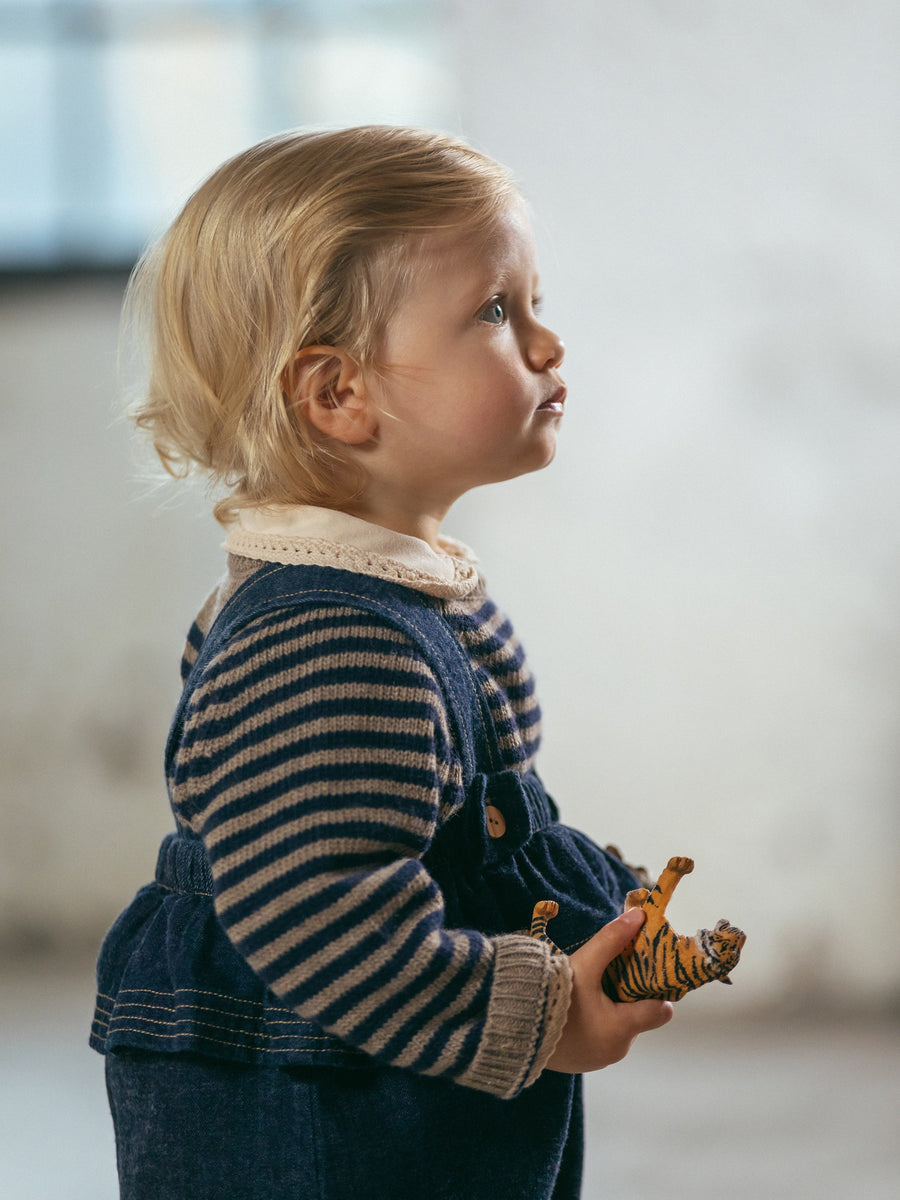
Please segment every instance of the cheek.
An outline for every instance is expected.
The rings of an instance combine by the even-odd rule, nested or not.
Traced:
[[[534,386],[519,363],[506,356],[500,357],[486,356],[481,360],[473,358],[464,365],[467,383],[466,394],[472,397],[473,403],[480,403],[488,415],[501,420],[522,412],[530,411],[533,405]]]

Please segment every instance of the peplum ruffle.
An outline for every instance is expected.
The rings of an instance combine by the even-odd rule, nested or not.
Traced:
[[[90,1045],[103,1054],[125,1046],[164,1052],[187,1052],[252,1064],[363,1067],[371,1060],[280,1003],[230,943],[213,908],[211,874],[202,841],[187,833],[170,834],[161,845],[155,883],[143,887],[107,934],[98,962],[98,994]],[[555,898],[561,908],[548,933],[564,952],[572,952],[622,911],[625,894],[638,883],[627,867],[582,834],[558,822],[556,808],[537,775],[508,771],[474,776],[463,808],[443,825],[423,859],[444,894],[446,926],[474,929],[489,936],[527,932],[535,902]],[[502,816],[503,836],[491,836],[487,808]]]

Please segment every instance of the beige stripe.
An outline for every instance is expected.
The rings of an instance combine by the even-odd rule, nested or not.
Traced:
[[[346,880],[346,872],[331,870],[318,872],[304,878],[294,886],[284,891],[274,900],[257,910],[241,921],[227,926],[230,939],[238,942],[256,932],[270,922],[293,909],[300,908],[311,896]],[[217,897],[214,902],[217,913],[221,915],[219,901]]]
[[[538,701],[536,693],[532,693],[516,700],[510,699],[510,703],[517,713],[521,715],[527,714],[538,708]]]
[[[221,648],[219,661],[226,663],[233,653],[240,653],[256,644],[262,635],[268,639],[285,635],[313,645],[321,641],[327,642],[347,631],[354,632],[368,641],[369,637],[409,642],[402,630],[383,620],[376,614],[370,615],[358,609],[314,605],[309,607],[285,608],[278,619],[274,619],[276,613],[262,614],[243,627]]]
[[[321,604],[317,601],[293,603],[289,598],[282,607],[256,617],[235,635],[232,644],[237,644],[240,639],[255,640],[261,627],[265,626],[275,632],[293,628],[302,628],[308,625],[321,624],[327,629],[325,622],[352,622],[358,624],[369,618],[374,624],[386,629],[394,628],[380,621],[377,614],[369,614],[361,608],[343,604]],[[310,635],[315,634],[318,630],[310,629]]]
[[[479,665],[504,681],[511,679],[528,680],[531,676],[530,669],[525,666],[524,662],[515,663],[516,652],[521,649],[510,642],[500,646],[489,653],[478,653],[476,649],[472,648],[473,655]]]
[[[484,692],[493,698],[500,698],[500,706],[523,716],[539,707],[535,692],[517,699],[510,697],[508,691],[499,683],[494,678],[484,687]]]
[[[322,829],[322,836],[336,833],[336,827],[353,823],[379,823],[385,828],[381,844],[386,850],[396,845],[400,854],[407,856],[413,852],[407,840],[392,839],[389,833],[402,831],[415,837],[424,849],[433,833],[436,822],[418,819],[406,813],[400,814],[396,807],[362,805],[330,812],[316,811],[299,818],[281,823],[274,829],[251,841],[243,843],[239,849],[216,859],[214,871],[217,878],[240,866],[245,866],[261,854],[277,852],[277,848],[283,841],[314,829]]]
[[[240,712],[247,709],[244,700],[232,705],[217,705],[216,720],[230,721],[229,734],[206,737],[197,726],[207,722],[207,712],[191,720],[186,727],[184,750],[194,755],[218,753],[276,719],[295,718],[289,730],[273,730],[269,736],[256,744],[264,746],[270,741],[282,740],[296,729],[302,739],[304,728],[312,722],[324,719],[354,721],[363,732],[391,731],[394,721],[417,720],[416,716],[410,717],[392,716],[395,706],[401,704],[419,707],[418,719],[425,729],[430,729],[436,717],[439,728],[445,728],[446,716],[440,702],[430,690],[408,686],[370,686],[363,680],[343,684],[326,684],[295,694],[284,700],[273,701],[269,696],[261,696],[256,703],[256,712]],[[317,715],[322,706],[336,702],[351,705],[360,700],[365,700],[379,705],[381,712],[370,714],[342,711],[326,718]]]
[[[488,652],[486,645],[482,650],[476,645],[469,644],[468,648],[474,662],[492,675],[498,677],[503,681],[514,680],[525,682],[533,678],[530,669],[525,660],[518,657],[522,654],[521,647],[512,639]]]
[[[444,1049],[434,1063],[423,1072],[428,1075],[437,1076],[449,1073],[458,1062],[463,1043],[471,1031],[472,1022],[453,1032],[448,1039]]]
[[[284,993],[303,983],[314,980],[315,976],[355,949],[368,931],[385,925],[396,910],[406,907],[408,898],[417,892],[424,892],[430,881],[424,872],[419,878],[412,880],[399,892],[394,894],[382,908],[373,913],[366,913],[359,926],[342,935],[271,984],[275,993]],[[411,934],[430,914],[442,908],[441,898],[423,896],[421,904],[392,933],[390,940],[369,954],[364,962],[356,964],[314,995],[317,1008],[329,1005],[369,978],[398,956]],[[247,960],[258,971],[289,950],[298,948],[309,938],[295,929]],[[413,974],[418,975],[426,970],[439,947],[438,935],[432,934],[420,945],[412,961]],[[367,877],[367,891],[371,892],[382,883],[387,873],[381,870]],[[348,905],[340,915],[346,916],[354,910]],[[351,1028],[342,1021],[337,1027]],[[364,900],[353,907],[364,907]]]
[[[374,795],[418,798],[427,804],[432,803],[436,791],[447,786],[452,778],[461,784],[461,766],[456,762],[449,771],[444,763],[435,760],[429,769],[436,783],[431,786],[421,786],[398,780],[368,780],[362,776],[342,780],[312,779],[301,785],[294,784],[264,806],[273,805],[276,809],[287,804],[303,803],[305,797],[318,798],[329,793],[340,796],[365,787]],[[216,796],[204,808],[191,827],[196,827],[198,818],[204,827],[224,808],[246,800],[251,803],[259,791],[266,790],[282,782],[297,770],[298,760],[292,759],[280,763],[268,770],[244,780]],[[190,804],[192,793],[184,786],[175,790],[176,808],[181,804]],[[360,766],[365,769],[364,761]]]
[[[344,920],[358,910],[365,912],[350,930],[290,971],[272,987],[274,991],[287,991],[291,980],[305,980],[355,946],[368,930],[384,923],[384,917],[403,905],[408,895],[423,890],[430,882],[423,869],[420,876],[407,882],[401,891],[392,893],[378,911],[366,911],[372,896],[386,881],[390,883],[402,864],[394,862],[363,875],[356,884],[346,890],[339,903],[334,903],[314,921],[300,922],[247,958],[254,969],[262,970],[286,952],[297,949],[313,938],[320,937],[331,926]],[[331,881],[347,878],[346,873],[329,872],[327,878]],[[371,959],[363,969],[363,979],[374,969]],[[346,984],[337,982],[335,996],[343,994]],[[321,887],[317,879],[309,880],[315,892]],[[304,880],[296,890],[309,886]],[[422,918],[414,915],[413,922]]]
[[[323,717],[307,716],[296,723],[305,739],[331,733],[377,733],[393,736],[426,734],[432,729],[432,722],[423,716],[413,717],[392,716],[389,711],[378,714],[349,711]],[[226,734],[215,737],[197,738],[191,748],[193,752],[211,755],[228,748],[235,740],[235,728],[239,729],[241,738],[272,720],[276,712],[280,720],[289,715],[301,716],[307,710],[316,710],[323,701],[318,688],[315,693],[304,692],[291,697],[267,708],[250,714]],[[373,699],[381,700],[385,706],[398,702],[394,690],[372,688],[370,693],[360,684],[355,697],[341,696],[348,699],[371,694]],[[434,694],[423,692],[414,694],[418,703],[432,699]],[[272,739],[285,737],[282,730],[271,735]]]
[[[423,977],[431,968],[435,958],[442,948],[442,941],[437,933],[431,932],[419,945],[412,958],[407,961],[402,971],[396,974],[374,994],[367,995],[365,1001],[340,1018],[340,1028],[348,1035],[362,1024],[378,1008],[383,1008],[412,987],[414,992],[391,1018],[379,1022],[377,1028],[361,1046],[369,1054],[376,1055],[383,1050],[393,1036],[407,1025],[429,1002],[435,995],[435,989],[460,970],[463,961],[448,965],[441,974],[438,983],[425,985]],[[410,920],[404,923],[403,937],[398,937],[394,950],[397,956],[406,954],[406,937],[416,932],[416,923]],[[420,1052],[420,1048],[411,1054],[407,1050],[394,1060],[399,1065],[407,1065]],[[366,976],[361,970],[349,973],[357,977],[351,986]],[[443,1024],[443,1015],[438,1022]]]
[[[236,799],[256,792],[266,785],[296,771],[310,771],[325,767],[352,767],[357,776],[369,768],[370,764],[386,763],[410,770],[418,770],[434,775],[436,763],[434,752],[403,750],[388,745],[379,747],[337,747],[309,752],[297,749],[289,762],[279,764],[276,775],[269,779],[269,772],[263,772],[234,784],[224,794]],[[190,794],[202,795],[218,785],[232,771],[247,768],[256,760],[269,754],[278,747],[277,741],[269,741],[233,754],[204,774],[194,774],[187,783]],[[379,792],[385,790],[389,783],[383,782],[378,785]]]
[[[494,678],[498,681],[498,685],[507,692],[513,689],[524,689],[534,683],[530,670],[526,669],[511,670],[505,672],[496,667],[493,670]],[[531,697],[526,690],[520,702],[524,702]]]
[[[343,796],[356,795],[360,790],[360,783],[354,779],[328,780],[318,779],[291,792],[289,797],[281,796],[243,812],[223,822],[210,831],[205,840],[208,849],[213,849],[218,843],[239,833],[251,831],[256,825],[268,820],[288,806],[292,808],[315,803],[315,812],[308,818],[316,824],[330,818],[330,814],[322,812],[321,800],[325,798],[336,802]],[[417,784],[391,781],[387,793],[391,801],[403,799],[417,801],[430,807],[437,804],[436,789],[424,788]],[[396,803],[383,810],[392,812],[395,820],[414,820],[398,812]],[[385,780],[379,782],[379,792],[385,795]],[[377,793],[370,789],[368,794],[373,798]],[[335,815],[343,810],[338,807]]]
[[[410,999],[382,1022],[377,1030],[363,1047],[368,1054],[377,1055],[399,1031],[413,1019],[450,980],[459,975],[465,967],[470,948],[459,940],[446,966],[438,978],[426,987],[421,986]],[[417,1032],[414,1038],[395,1060],[396,1065],[403,1066],[412,1064],[424,1050],[432,1035],[466,1007],[481,984],[491,962],[488,953],[467,978],[467,984],[456,1000]],[[401,973],[346,1015],[347,1028],[357,1027],[380,1006],[414,982],[421,969],[412,959]],[[439,947],[438,934],[429,936],[428,942],[434,941],[436,951]]]
[[[268,864],[218,894],[215,900],[215,908],[223,918],[229,909],[249,898],[272,883],[296,872],[308,877],[313,864],[322,859],[351,853],[355,856],[370,855],[373,861],[383,859],[385,852],[394,848],[383,840],[359,836],[351,837],[322,837],[281,857],[277,861]],[[270,920],[286,911],[283,892],[276,900],[277,911],[272,912]],[[267,922],[257,919],[258,911],[245,919],[254,923],[254,932]],[[411,855],[407,852],[390,863],[392,869]],[[213,864],[213,877],[218,877],[217,864]]]
[[[501,749],[526,751],[527,748],[536,744],[540,736],[540,726],[536,725],[529,730],[526,738],[518,728],[498,739]]]
[[[275,690],[297,685],[311,676],[332,671],[345,671],[350,665],[369,670],[373,668],[402,672],[410,678],[408,682],[374,685],[389,696],[393,689],[415,688],[435,694],[436,682],[430,689],[423,687],[423,680],[435,680],[422,660],[399,658],[393,655],[374,651],[362,655],[339,653],[325,655],[284,666],[277,671],[273,670],[254,683],[246,683],[236,699],[225,701],[211,701],[206,698],[213,691],[220,691],[223,684],[223,676],[217,676],[210,685],[196,689],[194,706],[200,711],[188,722],[188,728],[205,721],[231,716],[234,712],[258,702],[264,697]],[[253,674],[250,667],[240,672],[232,672],[228,686],[234,687]],[[326,686],[345,688],[356,688],[352,695],[370,694],[369,689],[361,693],[355,679]]]
[[[475,628],[465,628],[461,633],[462,640],[473,649],[496,636],[497,632],[507,619],[504,613],[497,608],[489,619],[479,621]],[[470,619],[474,618],[477,609],[473,609],[466,614]]]
[[[287,621],[263,630],[251,626],[214,656],[207,669],[213,671],[215,679],[230,684],[249,672],[255,671],[277,659],[295,657],[312,653],[314,657],[321,649],[339,639],[355,638],[362,644],[354,653],[368,655],[373,643],[382,643],[406,649],[413,648],[410,640],[397,630],[384,625],[364,626],[357,624],[331,625],[299,634],[296,629],[297,621]],[[421,658],[410,660],[408,655],[398,655],[394,653],[391,658],[424,663]],[[269,644],[262,646],[258,645],[263,635]],[[289,635],[273,641],[280,633]],[[358,614],[352,616],[358,622]],[[234,666],[228,665],[238,659]]]

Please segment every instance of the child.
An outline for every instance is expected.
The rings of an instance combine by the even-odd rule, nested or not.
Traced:
[[[542,468],[552,460],[565,403],[561,341],[539,321],[534,247],[524,205],[507,171],[453,138],[413,130],[372,127],[273,138],[228,161],[195,194],[132,280],[131,303],[150,310],[150,389],[136,416],[172,473],[198,468],[229,491],[215,513],[227,527],[228,571],[192,626],[183,663],[184,690],[169,736],[165,765],[177,830],[161,846],[155,883],[143,888],[107,936],[98,966],[99,994],[92,1044],[105,1055],[123,1198],[130,1200],[333,1198],[561,1200],[579,1195],[582,1149],[579,1074],[620,1060],[637,1034],[665,1023],[672,1007],[660,1001],[614,1004],[600,987],[605,965],[631,941],[644,914],[617,915],[634,880],[626,866],[562,824],[534,769],[541,724],[532,678],[512,629],[488,597],[471,552],[440,534],[446,511],[467,489]],[[563,956],[525,933],[535,901],[561,901],[552,932]]]

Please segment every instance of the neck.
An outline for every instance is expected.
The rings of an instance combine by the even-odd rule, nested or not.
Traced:
[[[349,514],[398,533],[417,538],[425,542],[438,553],[442,553],[439,544],[440,529],[447,510],[436,512],[410,512],[404,508],[385,504],[364,503],[360,502],[342,508]]]

